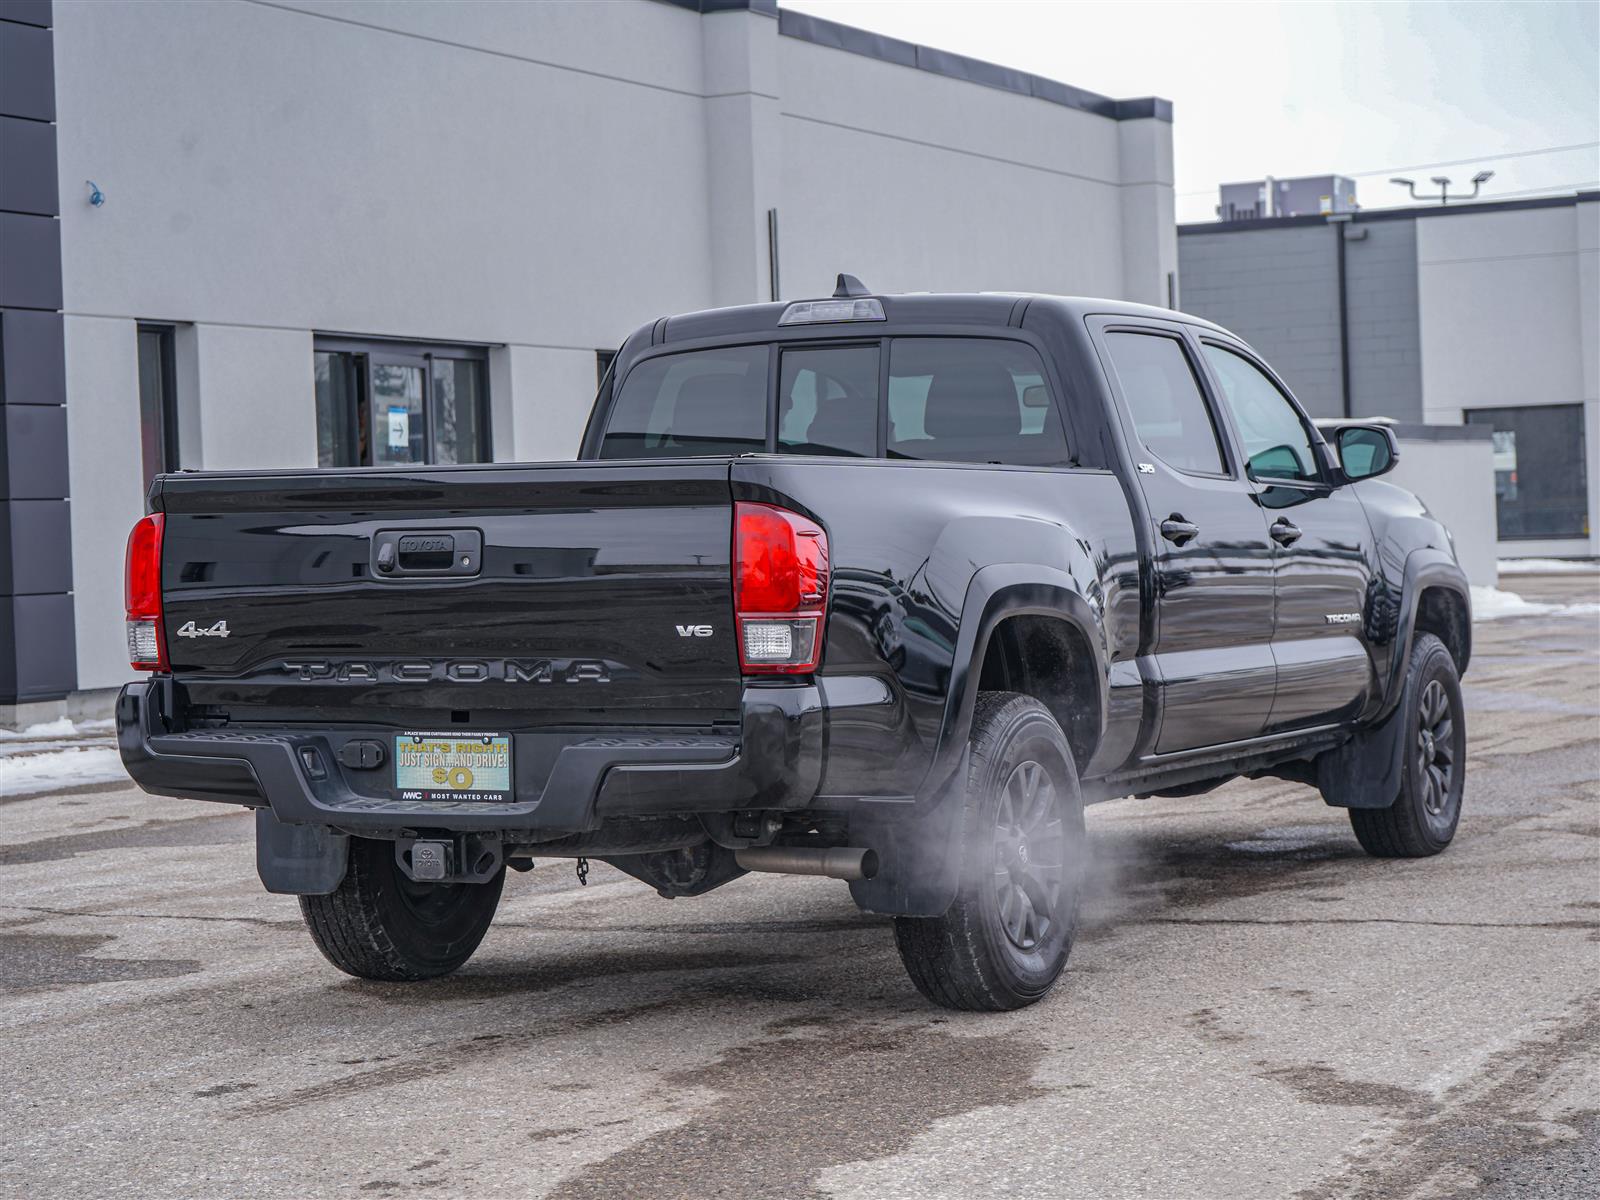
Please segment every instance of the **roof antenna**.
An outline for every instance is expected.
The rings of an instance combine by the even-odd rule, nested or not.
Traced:
[[[871,292],[865,286],[856,276],[846,273],[838,273],[833,298],[853,298],[870,296]]]

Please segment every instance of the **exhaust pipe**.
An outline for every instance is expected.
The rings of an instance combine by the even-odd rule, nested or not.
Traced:
[[[872,849],[770,846],[744,848],[734,851],[737,865],[749,871],[819,876],[850,881],[871,880],[878,872],[878,856]]]

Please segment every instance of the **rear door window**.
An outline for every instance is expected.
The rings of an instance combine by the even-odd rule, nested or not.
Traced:
[[[1070,456],[1059,412],[1044,381],[1044,368],[1035,349],[1025,343],[1000,339],[970,338],[896,338],[891,345],[888,402],[888,456],[898,458],[1025,465],[1068,465]]]
[[[768,345],[727,347],[655,357],[639,363],[628,374],[614,402],[599,456],[603,458],[673,457],[761,452],[766,446]]]
[[[1123,395],[1139,439],[1149,451],[1177,470],[1207,474],[1225,474],[1223,457],[1216,428],[1180,339],[1162,334],[1110,332],[1105,339]]]
[[[777,449],[782,453],[870,457],[876,454],[879,374],[879,350],[875,345],[788,350],[782,353],[779,389]]]

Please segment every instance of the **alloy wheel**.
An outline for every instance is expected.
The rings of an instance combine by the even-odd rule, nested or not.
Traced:
[[[1010,943],[1022,952],[1033,952],[1051,935],[1058,921],[1065,871],[1066,836],[1060,809],[1060,789],[1049,768],[1031,758],[1017,765],[1004,784],[999,801],[994,839],[993,886],[1002,926]]]
[[[1416,757],[1417,778],[1425,811],[1433,818],[1446,817],[1450,805],[1456,769],[1455,721],[1448,693],[1440,680],[1434,679],[1427,683],[1419,704]]]

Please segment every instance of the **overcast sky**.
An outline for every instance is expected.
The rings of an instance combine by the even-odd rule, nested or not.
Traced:
[[[1480,166],[1496,172],[1483,197],[1600,187],[1600,0],[1536,0],[1526,3],[1077,3],[1018,0],[780,0],[781,6],[1010,66],[1118,97],[1160,95],[1175,104],[1176,185],[1179,221],[1212,220],[1220,182],[1333,173],[1357,175],[1358,197],[1364,208],[1409,203],[1403,190],[1387,183],[1389,175],[1450,175],[1462,188]],[[1577,148],[1510,158],[1513,153],[1573,146]],[[1434,169],[1426,164],[1462,159],[1467,163]]]

